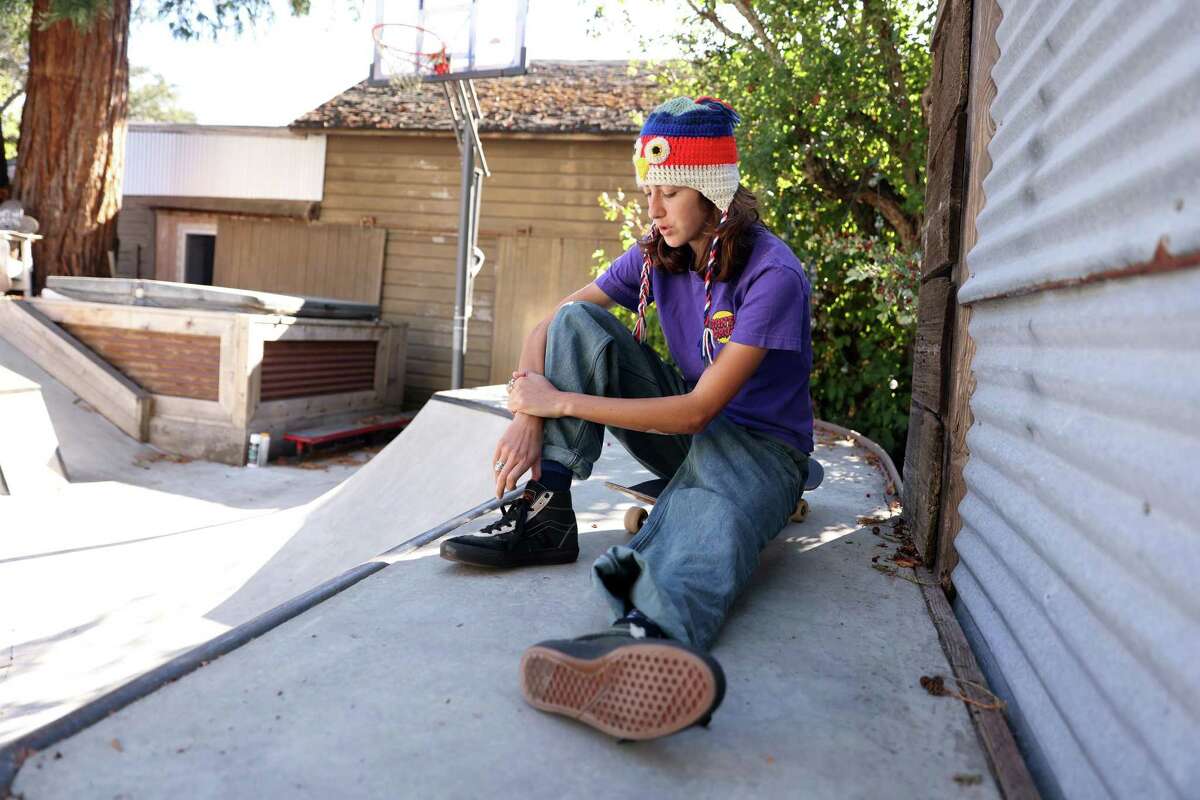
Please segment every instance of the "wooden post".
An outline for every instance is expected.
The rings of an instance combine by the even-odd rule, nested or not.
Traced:
[[[927,563],[931,562],[935,547],[943,478],[947,374],[954,318],[952,271],[960,259],[959,240],[965,169],[971,10],[969,0],[942,0],[932,44],[933,66],[928,94],[931,98],[926,197],[925,257],[918,306],[918,328],[914,344],[913,391],[904,472],[904,510],[914,542]]]
[[[967,193],[962,212],[962,241],[960,251],[963,255],[954,269],[953,278],[956,287],[961,287],[970,275],[967,265],[970,253],[977,240],[976,220],[985,203],[982,183],[992,167],[987,148],[996,129],[990,111],[997,90],[990,73],[999,56],[996,34],[1002,15],[996,0],[976,0],[972,34],[971,87],[968,111]],[[966,492],[962,473],[969,456],[966,437],[972,422],[970,399],[975,387],[971,366],[975,350],[974,344],[969,335],[970,306],[958,306],[953,333],[953,351],[947,376],[948,424],[946,430],[946,460],[943,471],[937,557],[934,566],[941,585],[950,587],[950,574],[957,563],[954,541],[962,523],[957,509]]]

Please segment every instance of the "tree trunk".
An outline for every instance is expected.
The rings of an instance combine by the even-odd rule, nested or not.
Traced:
[[[109,276],[108,251],[113,248],[125,149],[128,83],[127,45],[130,17],[130,0],[112,0],[111,9],[98,13],[87,29],[77,29],[70,21],[61,21],[42,29],[37,21],[49,12],[50,0],[34,0],[30,34],[30,62],[20,134],[20,152],[13,193],[23,204],[27,213],[38,219],[43,240],[34,247],[36,289],[39,293],[46,275]]]

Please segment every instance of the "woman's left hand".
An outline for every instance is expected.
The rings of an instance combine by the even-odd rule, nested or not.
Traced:
[[[514,377],[513,387],[509,390],[508,409],[515,413],[520,412],[543,418],[557,418],[563,416],[562,405],[563,393],[558,390],[541,374],[530,372],[523,372]]]

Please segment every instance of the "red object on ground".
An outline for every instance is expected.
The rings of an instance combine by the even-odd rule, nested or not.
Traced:
[[[388,430],[401,430],[407,426],[415,416],[415,412],[385,417],[368,417],[345,426],[331,426],[284,434],[283,439],[296,445],[298,456],[304,455],[305,449],[331,442]]]

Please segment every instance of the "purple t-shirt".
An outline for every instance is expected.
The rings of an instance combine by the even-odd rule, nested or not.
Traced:
[[[717,341],[717,354],[727,341],[769,349],[757,370],[722,412],[732,421],[810,454],[813,449],[813,416],[809,385],[812,360],[809,281],[800,263],[788,246],[763,226],[758,226],[749,260],[736,282],[713,282],[712,323]],[[655,303],[668,347],[689,388],[694,387],[706,366],[701,353],[705,296],[703,278],[692,271],[676,275],[658,267],[651,270],[650,302]],[[642,261],[642,253],[636,244],[613,262],[596,283],[615,302],[636,312]]]

